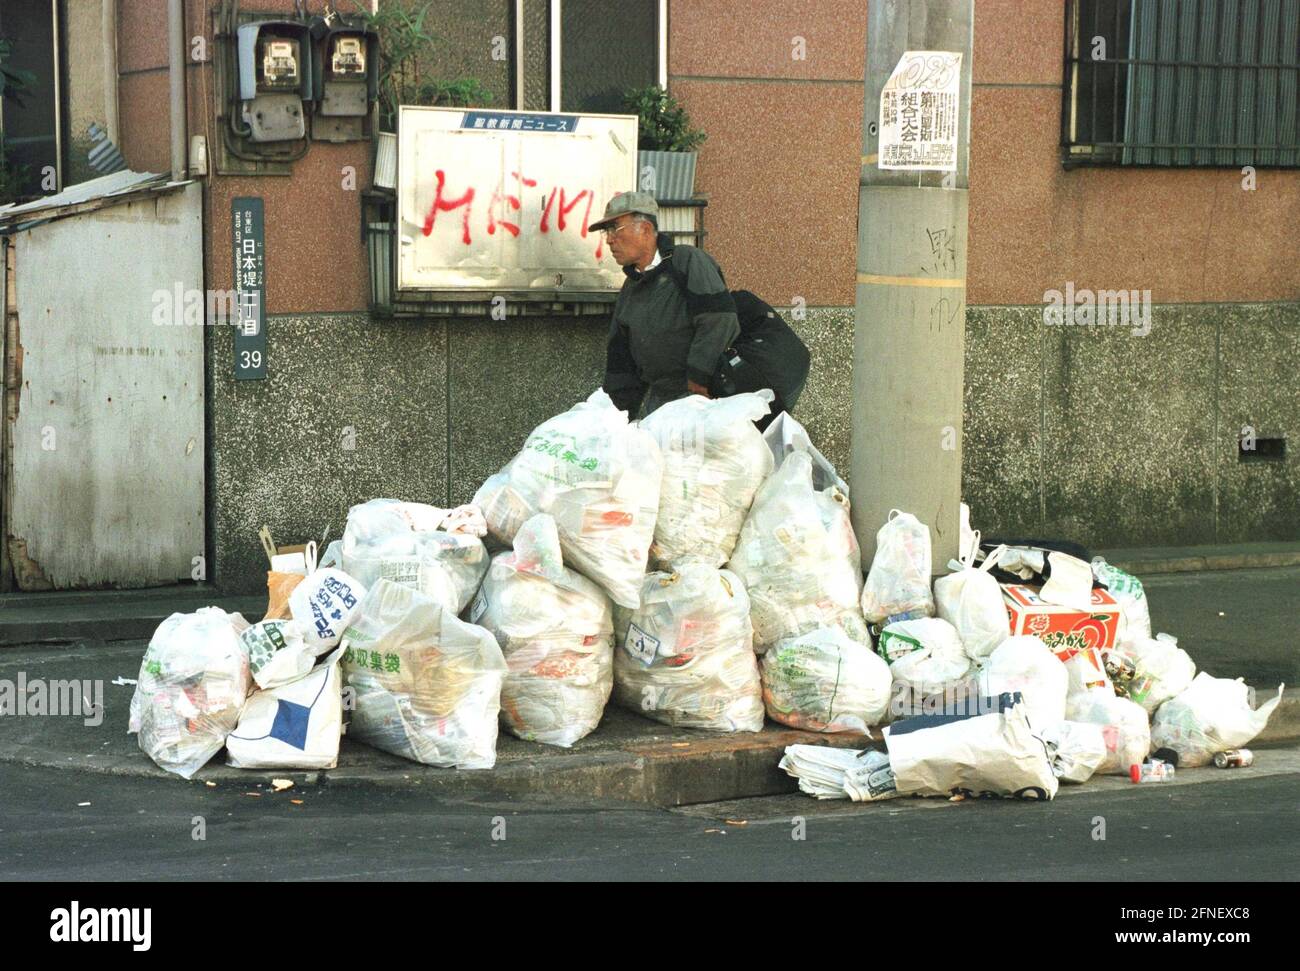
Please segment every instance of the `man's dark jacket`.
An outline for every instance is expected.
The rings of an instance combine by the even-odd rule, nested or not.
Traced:
[[[659,233],[656,240],[661,262],[643,273],[630,266],[624,267],[626,278],[615,305],[607,349],[606,375],[602,385],[617,407],[636,419],[644,399],[646,415],[667,402],[687,395],[687,379],[708,387],[721,355],[741,333],[734,302],[715,261],[705,252],[685,244],[675,245],[667,234]],[[685,295],[670,274],[670,260],[686,281]]]

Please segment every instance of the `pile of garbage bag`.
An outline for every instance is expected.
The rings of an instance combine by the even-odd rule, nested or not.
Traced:
[[[889,723],[883,730],[885,752],[789,746],[780,764],[811,796],[864,801],[881,797],[853,783],[855,769],[868,763],[876,779],[890,778],[889,795],[1053,799],[1060,783],[1084,783],[1096,773],[1127,776],[1135,782],[1172,780],[1175,769],[1200,767],[1249,743],[1262,732],[1283,691],[1256,708],[1242,680],[1217,679],[1201,671],[1170,634],[1152,636],[1146,596],[1139,579],[1099,559],[1091,564],[1072,554],[1073,544],[1040,547],[982,544],[963,507],[961,554],[933,584],[931,604],[920,582],[930,565],[928,532],[906,513],[893,512],[878,535],[878,547],[864,587],[863,608],[881,657],[888,662],[895,682]]]
[[[872,562],[864,565],[850,518],[850,489],[792,416],[782,413],[758,433],[773,398],[766,391],[717,400],[688,396],[636,423],[599,391],[536,427],[510,462],[478,488],[470,504],[449,510],[421,502],[378,497],[351,506],[341,535],[317,562],[314,542],[277,549],[266,526],[259,532],[269,559],[267,614],[256,624],[215,607],[167,617],[149,642],[131,702],[130,726],[144,752],[165,770],[189,778],[224,748],[228,764],[243,768],[327,769],[337,765],[341,737],[433,767],[486,770],[496,765],[499,729],[526,741],[570,748],[598,730],[612,698],[636,717],[712,732],[758,732],[771,722],[838,738],[789,746],[780,764],[810,796],[868,801],[908,795],[1052,800],[1062,783],[1081,784],[1099,772],[1158,782],[1248,744],[1263,731],[1282,694],[1256,707],[1244,683],[1203,672],[1173,636],[1152,633],[1147,596],[1139,579],[1064,540],[985,542],[962,505],[957,555],[935,579],[930,525],[896,508],[878,528]]]

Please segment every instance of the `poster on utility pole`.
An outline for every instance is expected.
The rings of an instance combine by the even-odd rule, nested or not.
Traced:
[[[957,148],[962,53],[941,51],[908,51],[903,54],[880,95],[878,164],[881,169],[955,171],[957,167]]]

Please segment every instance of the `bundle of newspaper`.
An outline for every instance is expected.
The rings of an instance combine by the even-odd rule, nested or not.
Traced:
[[[796,744],[787,746],[778,766],[798,781],[800,790],[819,799],[849,799],[860,802],[891,798],[897,795],[893,774],[887,753],[869,749],[857,750],[817,745]]]

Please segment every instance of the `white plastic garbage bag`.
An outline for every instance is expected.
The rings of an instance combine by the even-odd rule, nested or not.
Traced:
[[[501,724],[511,733],[528,740],[567,747],[591,732],[600,722],[613,685],[613,626],[610,600],[595,583],[563,566],[557,529],[551,517],[541,513],[525,522],[515,536],[513,552],[495,556],[481,590],[469,609],[469,620],[492,632],[501,647],[508,670],[501,691]]]
[[[1277,695],[1255,709],[1251,709],[1251,691],[1240,678],[1233,680],[1213,677],[1202,670],[1182,693],[1161,705],[1155,714],[1152,729],[1152,745],[1156,748],[1170,748],[1179,754],[1178,768],[1208,765],[1215,753],[1248,745],[1264,729],[1270,716],[1280,702],[1285,685],[1279,685]]]
[[[728,565],[744,582],[751,602],[755,649],[761,653],[780,640],[820,628],[840,626],[853,639],[866,644],[869,638],[858,602],[862,584],[859,549],[850,521],[848,496],[832,485],[820,491],[813,486],[813,457],[805,451],[792,451],[759,490]]]
[[[894,681],[894,692],[903,712],[925,710],[927,699],[957,691],[973,677],[974,669],[971,660],[965,652],[955,628],[944,619],[929,617],[891,623],[880,634],[877,651],[889,664]]]
[[[693,561],[720,568],[730,557],[757,490],[773,468],[773,455],[754,423],[770,412],[771,391],[763,391],[713,399],[693,394],[665,404],[641,422],[641,427],[655,437],[663,457],[664,471],[651,556],[654,563],[664,570]]]
[[[253,694],[245,704],[237,726],[227,739],[227,764],[237,768],[329,769],[336,767],[342,728],[342,679],[339,662],[345,649],[338,647],[310,672],[296,680]]]
[[[1046,744],[1054,773],[1063,782],[1084,783],[1105,763],[1108,752],[1104,726],[1093,723],[1068,721],[1064,720],[1038,733]]]
[[[1134,576],[1109,564],[1102,557],[1095,557],[1091,564],[1093,576],[1106,585],[1111,596],[1119,604],[1121,612],[1115,643],[1122,645],[1129,640],[1144,640],[1152,638],[1152,631],[1148,601],[1141,581]]]
[[[1196,675],[1195,663],[1186,652],[1177,646],[1177,639],[1162,632],[1154,638],[1131,638],[1109,653],[1112,664],[1121,660],[1120,667],[1127,676],[1119,684],[1125,696],[1141,705],[1150,715],[1163,704],[1186,690],[1192,683]]]
[[[1129,775],[1131,765],[1141,765],[1152,748],[1150,724],[1146,712],[1134,702],[1116,696],[1109,687],[1076,692],[1067,697],[1066,717],[1069,721],[1094,723],[1102,726],[1107,752],[1105,760],[1096,771],[1101,774]]]
[[[292,618],[298,623],[304,639],[317,656],[327,653],[338,645],[346,629],[357,615],[366,592],[366,587],[345,572],[331,568],[317,570],[310,574],[295,587],[289,597],[289,607]]]
[[[898,615],[920,610],[926,616],[934,616],[934,604],[931,591],[931,544],[929,528],[913,515],[896,509],[890,512],[886,523],[878,530],[876,550],[862,593],[862,612],[869,622],[878,623]]]
[[[662,456],[653,437],[614,406],[604,391],[598,390],[584,402],[538,426],[508,465],[482,485],[472,503],[482,509],[493,537],[508,545],[524,522],[537,513],[548,513],[555,519],[566,564],[600,585],[618,605],[635,608],[655,530],[663,468]]]
[[[473,597],[486,573],[489,557],[481,538],[487,531],[481,512],[471,505],[449,511],[421,503],[403,502],[391,499],[376,499],[351,507],[339,551],[342,568],[366,587],[383,577],[415,588],[456,613],[461,612]]]
[[[820,732],[867,732],[870,726],[881,724],[888,712],[893,678],[889,666],[866,645],[851,639],[840,627],[815,630],[781,641],[763,655],[760,667],[764,703],[769,717],[791,727]]]
[[[934,601],[938,616],[954,626],[968,656],[979,662],[992,654],[995,648],[1010,636],[1010,627],[1001,587],[989,571],[995,566],[1004,547],[1000,547],[987,556],[979,567],[973,567],[974,557],[950,563],[950,568],[958,571],[934,581]]]
[[[640,594],[641,606],[635,611],[615,607],[616,645],[614,663],[615,696],[623,707],[673,726],[731,732],[757,732],[763,728],[764,710],[749,618],[750,603],[743,584],[735,574],[698,564],[687,564],[674,573],[648,573]]]
[[[129,731],[137,734],[140,747],[159,767],[188,779],[223,747],[227,736],[235,727],[250,688],[249,661],[238,637],[249,625],[240,613],[228,613],[216,607],[205,607],[193,613],[173,613],[158,626],[146,650],[130,706]]]
[[[921,715],[899,721],[883,730],[897,790],[901,794],[934,795],[1001,796],[1052,800],[1059,786],[1045,743],[1032,732],[1024,706],[1014,696],[1003,695],[996,699],[984,699],[974,713],[951,715]]]
[[[248,655],[251,676],[259,689],[266,689],[295,681],[310,672],[316,664],[317,658],[314,648],[306,643],[301,626],[295,620],[266,620],[250,626],[241,634],[241,644]]]
[[[1035,635],[1008,637],[990,656],[978,675],[979,692],[986,696],[996,696],[1005,692],[1021,692],[1026,715],[1031,726],[1037,730],[1060,723],[1065,717],[1068,680],[1066,668],[1048,646]]]
[[[491,768],[495,763],[501,686],[507,667],[495,638],[483,628],[462,622],[444,606],[412,588],[381,578],[368,591],[359,615],[348,629],[344,642],[343,671],[346,684],[356,691],[348,736],[378,748],[418,762],[442,767]]]

